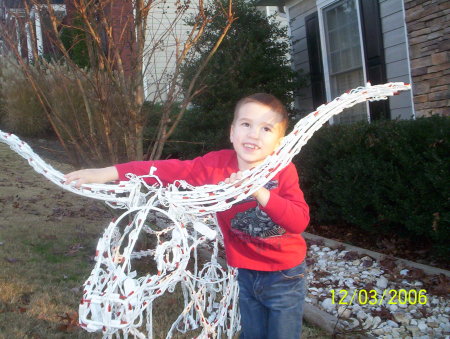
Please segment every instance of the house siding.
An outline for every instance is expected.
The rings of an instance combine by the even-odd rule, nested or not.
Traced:
[[[401,0],[379,0],[381,22],[383,37],[387,81],[392,82],[400,82],[411,83],[409,64],[408,60],[407,41],[403,5]],[[389,98],[391,119],[409,119],[414,117],[414,110],[412,100],[411,92],[405,92],[400,95]]]
[[[407,83],[411,83],[411,79],[408,58],[408,41],[406,33],[405,20],[405,14],[401,0],[379,0],[381,23],[383,38],[383,42],[386,66],[386,76],[388,81],[395,82],[399,81]],[[305,17],[317,11],[316,0],[306,0],[302,1],[292,1],[287,4],[288,12],[293,43],[293,64],[295,69],[303,69],[307,75],[309,72],[309,62],[306,38],[305,21]],[[407,92],[395,97],[389,98],[391,119],[409,119],[414,116],[414,111],[411,93]],[[301,112],[311,111],[315,109],[312,103],[312,96],[310,88],[305,88],[300,91],[297,102],[297,106]]]
[[[145,67],[144,82],[147,100],[165,100],[167,89],[171,81],[176,65],[176,40],[179,40],[179,48],[182,49],[186,40],[191,27],[184,23],[183,19],[196,12],[192,5],[181,20],[177,17],[175,0],[170,0],[156,4],[149,13],[147,20],[146,43],[145,49],[144,64],[152,67]],[[170,24],[174,24],[171,34],[167,34]],[[155,42],[160,41],[157,48],[155,48]]]
[[[435,114],[450,116],[450,24],[450,1],[446,0],[420,1],[414,0],[405,0],[405,16],[408,34],[414,102],[417,116],[429,116]]]
[[[309,74],[310,70],[307,47],[305,21],[305,17],[317,11],[315,0],[308,0],[296,3],[291,6],[288,5],[287,15],[290,21],[290,27],[292,39],[292,51],[293,55],[292,59],[293,65],[295,70],[303,70],[305,74]],[[316,108],[313,106],[312,93],[310,87],[306,87],[299,90],[296,100],[296,107],[299,109],[300,113],[307,113],[312,111]]]

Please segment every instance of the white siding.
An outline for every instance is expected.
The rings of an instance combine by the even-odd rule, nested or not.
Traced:
[[[387,80],[390,82],[399,81],[410,83],[411,81],[409,66],[407,47],[407,43],[403,5],[401,0],[380,0],[380,12],[383,36],[384,48],[385,55]],[[410,119],[413,115],[413,110],[411,92],[408,91],[396,96],[389,98],[390,102],[391,116],[392,119]]]
[[[317,11],[315,0],[307,0],[303,1],[299,1],[286,4],[288,17],[290,21],[290,25],[293,45],[293,60],[294,70],[303,70],[305,74],[309,74],[309,63],[307,45],[305,23],[305,17]],[[310,87],[308,87],[300,90],[299,95],[296,100],[296,106],[301,112],[306,113],[310,112],[314,110],[312,99],[312,95]]]
[[[184,43],[187,37],[187,33],[191,28],[184,23],[184,20],[189,17],[189,13],[196,12],[194,8],[190,8],[182,18],[176,16],[176,12],[175,0],[166,0],[168,1],[155,2],[149,13],[147,23],[146,46],[146,53],[144,53],[144,62],[149,66],[145,70],[144,77],[147,100],[157,99],[164,100],[168,85],[172,76],[176,63],[176,41],[178,38],[179,44],[179,48],[183,48]],[[156,41],[160,40],[158,48],[153,51]],[[172,30],[169,25],[174,25]],[[168,30],[172,32],[167,34]]]
[[[283,27],[289,28],[287,17],[288,16],[284,13],[279,12],[278,7],[276,6],[258,6],[257,9],[258,9],[267,17],[274,15],[274,19],[281,24],[282,28]]]

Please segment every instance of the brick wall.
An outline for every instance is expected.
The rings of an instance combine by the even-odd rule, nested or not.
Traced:
[[[105,8],[105,14],[110,17],[110,21],[112,25],[113,29],[112,33],[114,42],[120,53],[121,63],[126,75],[131,76],[135,66],[133,63],[133,52],[135,54],[136,46],[133,40],[134,21],[132,1],[126,0],[111,0],[104,2],[108,4]]]
[[[417,117],[435,114],[450,116],[450,0],[405,0],[405,12],[408,36],[415,111]]]
[[[108,18],[108,20],[112,27],[113,42],[109,41],[105,41],[105,48],[107,49],[109,44],[116,46],[120,54],[122,66],[126,75],[131,76],[135,66],[133,60],[134,54],[136,49],[136,45],[133,41],[134,20],[132,2],[128,0],[103,0],[102,2],[105,14]],[[73,23],[73,19],[76,15],[76,9],[72,0],[65,0],[66,8],[67,12],[66,23],[70,25]],[[110,56],[113,60],[113,55]]]

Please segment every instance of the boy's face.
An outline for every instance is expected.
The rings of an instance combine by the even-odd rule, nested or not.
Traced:
[[[242,105],[237,113],[237,116],[231,127],[230,135],[230,139],[237,154],[238,160],[239,170],[245,170],[254,167],[264,161],[265,158],[272,153],[279,144],[281,139],[284,135],[282,124],[282,116],[274,112],[268,107],[258,103],[251,102]]]

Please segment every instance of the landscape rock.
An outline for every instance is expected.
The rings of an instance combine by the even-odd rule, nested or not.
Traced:
[[[378,316],[377,316],[373,318],[372,327],[376,328],[377,327],[379,326],[381,322],[381,318]]]
[[[361,320],[365,320],[363,319],[367,318],[367,314],[364,311],[360,310],[362,311],[358,311],[356,315],[357,319]]]
[[[403,312],[397,312],[393,314],[395,321],[398,323],[406,324],[407,325],[411,321],[411,317],[410,315]]]
[[[428,328],[428,326],[424,323],[426,322],[421,321],[419,322],[418,323],[418,327],[420,331],[425,332]]]
[[[388,284],[388,280],[385,277],[381,276],[376,282],[376,286],[381,289],[385,289],[386,288]]]
[[[396,328],[400,326],[395,322],[391,320],[389,320],[385,323],[387,323],[389,327]]]
[[[436,322],[429,322],[427,323],[428,327],[434,328],[438,328],[439,326],[440,325]]]
[[[345,319],[351,318],[350,317],[352,313],[352,312],[348,307],[341,305],[338,309],[338,317]]]
[[[333,304],[333,300],[330,298],[325,298],[327,299],[323,300],[321,304],[324,309],[328,311],[334,310],[335,308],[335,304]]]

